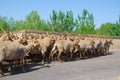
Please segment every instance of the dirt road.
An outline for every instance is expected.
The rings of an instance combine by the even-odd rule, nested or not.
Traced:
[[[26,65],[27,71],[26,73],[21,73],[13,75],[5,74],[8,76],[0,77],[0,80],[118,80],[118,76],[120,76],[120,51],[112,51],[112,53],[111,55],[103,56],[92,58],[87,59],[83,60],[79,60],[67,62],[63,62],[62,64],[58,62],[52,62],[50,65],[50,67],[46,67],[42,66],[38,63],[34,63]]]

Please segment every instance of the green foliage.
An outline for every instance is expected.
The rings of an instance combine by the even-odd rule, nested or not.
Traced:
[[[114,23],[108,23],[102,24],[100,28],[96,30],[97,34],[102,35],[115,36],[120,36],[120,16],[118,22]]]
[[[26,28],[29,29],[39,29],[41,22],[40,21],[40,17],[38,13],[36,12],[38,11],[33,11],[28,15],[26,17],[26,22],[25,20],[26,24]]]
[[[16,21],[16,24],[14,28],[13,26],[13,30],[19,30],[28,29],[31,30],[29,29],[36,30],[49,30],[48,24],[44,21],[45,20],[40,19],[39,13],[38,15],[37,11],[33,11],[28,15],[27,15],[25,20],[23,21]]]
[[[93,14],[87,13],[89,12],[85,9],[84,9],[81,17],[79,14],[78,17],[75,21],[76,27],[76,28],[75,32],[79,33],[88,34],[95,34],[95,30],[94,19]]]
[[[120,36],[120,24],[119,24],[115,23],[117,24],[112,24],[112,25],[108,30],[110,36]]]
[[[16,21],[16,24],[15,25],[12,29],[13,31],[18,30],[26,29],[25,26],[26,26],[25,22],[21,20],[22,21]]]
[[[1,17],[0,15],[0,33],[4,31],[1,30],[4,29],[11,31],[21,30],[26,29],[26,30],[30,29],[35,30],[50,31],[65,32],[69,32],[85,34],[94,34],[103,35],[116,36],[120,36],[120,14],[119,17],[118,21],[115,22],[117,23],[105,23],[100,26],[100,28],[96,29],[95,30],[94,18],[93,14],[90,14],[85,8],[82,13],[82,15],[78,15],[77,19],[74,19],[73,12],[71,11],[61,12],[63,11],[55,12],[57,11],[53,10],[50,16],[50,20],[46,22],[46,21],[41,19],[37,11],[34,11],[34,10],[28,14],[25,18],[25,20],[19,20],[15,21],[13,18]]]
[[[61,11],[57,12],[54,10],[53,10],[51,15],[50,18],[50,23],[49,21],[50,28],[52,31],[65,32],[71,32],[72,31],[74,27],[72,26],[74,26],[74,22],[73,13],[72,11],[68,11],[65,13]]]
[[[10,30],[10,26],[7,21],[7,17],[1,17],[0,15],[0,33],[2,33],[2,29]]]
[[[108,30],[110,27],[111,29],[112,23],[105,23],[107,24],[102,24],[100,28],[98,29],[96,33],[102,35],[110,35],[109,31]]]

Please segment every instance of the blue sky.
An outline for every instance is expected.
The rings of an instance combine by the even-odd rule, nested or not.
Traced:
[[[47,20],[48,20],[53,9],[57,11],[61,11],[60,10],[65,12],[69,10],[72,10],[75,18],[77,18],[77,15],[80,14],[81,16],[83,9],[87,9],[89,13],[92,13],[94,17],[95,23],[96,27],[99,27],[102,23],[111,22],[112,22],[112,23],[117,21],[120,14],[120,0],[0,0],[0,16],[6,16],[10,18],[11,17],[15,19],[16,20],[24,20],[26,15],[28,15],[32,10],[36,10],[39,14],[42,19]]]

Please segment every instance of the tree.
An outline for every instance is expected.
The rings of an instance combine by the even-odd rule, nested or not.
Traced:
[[[54,10],[53,10],[51,15],[50,16],[50,29],[53,31],[58,31],[57,28],[57,12]]]
[[[68,11],[65,13],[61,11],[57,12],[54,10],[53,10],[51,15],[50,16],[50,21],[49,22],[51,30],[61,32],[67,32],[65,31],[69,32],[73,30],[74,26],[73,27],[74,23],[74,20],[72,11]]]
[[[69,32],[73,31],[74,27],[74,23],[73,12],[72,11],[68,11],[66,12],[65,21],[65,25],[64,23],[65,27],[63,28],[66,29],[64,30]]]
[[[75,23],[76,27],[75,32],[79,33],[90,34],[95,34],[95,30],[94,19],[93,14],[87,13],[89,12],[85,9],[84,9],[81,17],[79,14],[78,17],[75,21]]]
[[[120,24],[116,23],[117,24],[112,24],[112,26],[107,30],[111,37],[112,36],[120,36]]]
[[[110,35],[110,34],[108,30],[110,27],[111,29],[112,23],[105,23],[103,24],[102,24],[100,28],[96,31],[98,33],[96,34],[105,35]]]
[[[26,23],[25,22],[21,20],[22,21],[16,21],[15,25],[16,26],[11,29],[14,31],[19,30],[28,29],[26,27]]]
[[[25,25],[25,29],[29,29],[40,30],[48,30],[49,28],[47,24],[44,20],[40,19],[40,17],[38,13],[36,12],[38,11],[33,11],[28,15],[26,16]]]
[[[115,22],[117,23],[112,23],[108,22],[110,23],[105,23],[101,25],[99,29],[96,30],[97,34],[103,35],[116,36],[120,36],[120,15],[118,21]]]
[[[39,28],[41,23],[40,22],[40,17],[38,13],[36,12],[38,11],[33,11],[28,15],[26,17],[26,21],[25,21],[27,25],[26,28],[31,29],[38,29]]]
[[[16,22],[16,20],[15,22],[13,18],[10,18],[7,22],[9,26],[11,31],[13,31],[14,26],[15,28]]]
[[[1,28],[2,29],[10,30],[10,27],[7,21],[7,17],[1,17],[0,15],[0,33],[2,32]]]

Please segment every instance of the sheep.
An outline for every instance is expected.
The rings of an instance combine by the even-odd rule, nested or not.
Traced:
[[[48,63],[48,60],[52,59],[55,54],[57,55],[57,59],[62,63],[62,58],[61,60],[62,53],[64,53],[66,58],[69,59],[73,59],[73,55],[77,55],[75,54],[78,53],[80,58],[82,58],[95,55],[98,53],[101,53],[103,55],[107,55],[110,47],[110,44],[112,44],[112,41],[109,39],[105,40],[107,41],[99,40],[97,38],[93,39],[93,36],[89,35],[87,35],[87,38],[82,35],[67,34],[63,33],[58,33],[60,34],[55,33],[51,35],[50,35],[47,33],[36,34],[30,33],[32,34],[22,33],[13,33],[7,32],[1,36],[0,39],[0,72],[3,76],[2,66],[2,62],[5,60],[8,60],[11,65],[13,62],[14,62],[18,62],[17,60],[19,59],[19,62],[22,62],[21,64],[23,72],[24,70],[25,72],[23,64],[26,64],[24,63],[24,59],[28,53],[28,55],[32,54],[33,56],[31,57],[34,57],[36,53],[39,57],[39,55],[42,55],[42,64],[44,64],[44,62],[45,58]],[[13,60],[13,61],[12,63],[11,61]],[[9,67],[12,68],[11,66]],[[7,52],[7,56],[6,54]]]
[[[103,46],[104,55],[108,55],[109,53],[109,51],[110,45],[114,45],[113,44],[111,39],[107,39],[106,41],[105,39],[104,48]]]
[[[99,39],[95,41],[95,46],[94,44],[95,48],[95,54],[98,55],[98,56],[103,54],[103,50],[104,44],[103,46],[104,42],[104,41],[100,39]]]
[[[80,52],[79,50],[80,58],[80,59],[84,57],[88,57],[90,55],[94,54],[95,49],[94,46],[95,42],[92,40],[90,40],[86,38],[87,39],[81,39],[78,45],[80,46]]]
[[[40,45],[37,40],[33,41],[29,41],[29,44],[32,44],[29,46],[30,48],[29,47],[30,51],[28,54],[27,58],[33,59],[31,60],[34,61],[36,57],[39,57],[41,53],[41,49]]]
[[[54,39],[50,39],[49,37],[45,37],[44,39],[39,39],[38,42],[40,45],[41,52],[42,56],[42,64],[44,64],[44,63],[45,58],[47,62],[49,62],[48,59],[49,53],[51,50],[55,41]]]
[[[44,60],[47,60],[45,61],[49,62],[48,59],[49,53],[51,49],[53,44],[54,44],[54,40],[46,36],[47,37],[41,37],[43,38],[36,39],[31,42],[32,46],[31,44],[31,50],[29,54],[28,53],[29,57],[32,55],[32,60],[36,58],[34,57],[38,57],[42,56],[42,62],[40,63],[44,64]]]
[[[1,47],[0,50],[0,63],[1,65],[3,61],[9,61],[9,62],[10,65],[11,64],[14,62],[10,62],[11,61],[16,61],[20,60],[20,64],[23,72],[25,72],[24,67],[24,59],[27,54],[30,50],[30,46],[29,48],[30,44],[25,46],[20,43],[19,40],[16,40],[12,42],[10,41],[4,41],[4,43],[1,43],[0,46]],[[0,72],[3,76],[2,66],[0,66]],[[9,69],[10,67],[9,71],[12,72],[12,67],[11,65],[10,66]]]
[[[61,64],[62,62],[62,60],[60,58],[62,52],[64,52],[67,56],[68,58],[69,54],[71,59],[72,59],[72,56],[75,49],[74,47],[77,43],[78,42],[73,42],[69,40],[57,40],[54,45],[53,48],[50,53],[49,60],[53,58],[53,54],[54,56],[55,52],[59,51],[58,52],[57,58]]]
[[[0,38],[0,43],[2,43],[4,41],[13,41],[9,33],[7,33],[3,34]]]

